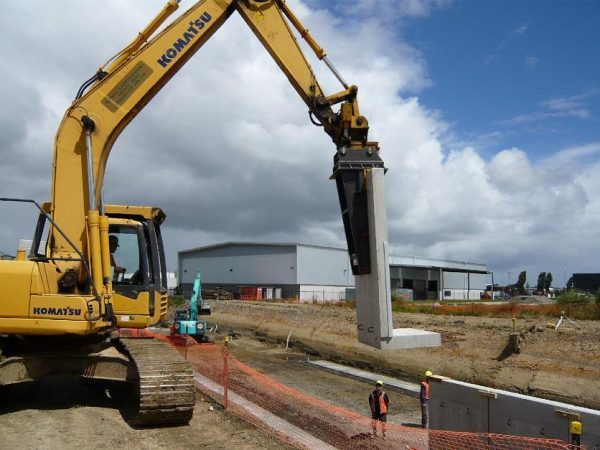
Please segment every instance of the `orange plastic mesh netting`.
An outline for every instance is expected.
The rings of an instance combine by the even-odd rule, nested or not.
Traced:
[[[139,335],[152,336],[172,342],[194,367],[197,387],[217,401],[225,404],[228,411],[298,448],[310,448],[330,446],[335,448],[388,449],[483,449],[487,450],[504,449],[571,449],[575,448],[564,441],[482,433],[452,432],[417,428],[389,423],[385,425],[385,439],[379,423],[377,438],[371,434],[372,422],[370,418],[331,404],[287,386],[272,379],[242,363],[230,354],[226,346],[219,344],[196,344],[192,339],[173,341],[165,336],[144,331]]]

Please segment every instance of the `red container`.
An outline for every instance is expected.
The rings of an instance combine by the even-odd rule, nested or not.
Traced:
[[[240,295],[240,299],[243,300],[254,300],[258,298],[258,288],[253,286],[240,286],[239,289]]]

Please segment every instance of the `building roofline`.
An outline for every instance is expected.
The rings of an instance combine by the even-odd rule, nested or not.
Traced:
[[[491,273],[487,268],[486,264],[465,261],[438,259],[425,257],[419,257],[412,255],[406,255],[390,253],[390,266],[402,266],[403,264],[392,260],[397,259],[403,259],[407,261],[407,265],[417,268],[439,269],[440,268],[448,272],[457,271],[486,274]],[[269,246],[284,247],[306,247],[328,249],[347,252],[347,248],[303,243],[283,242],[262,242],[240,241],[227,241],[225,242],[178,251],[178,255],[192,253],[198,251],[202,251],[234,246],[246,246],[265,247]],[[412,265],[408,263],[412,260]]]
[[[343,251],[347,251],[347,248],[301,243],[268,242],[230,241],[225,242],[178,251],[177,254],[182,254],[191,253],[197,251],[202,251],[231,246],[251,246],[264,247],[268,246],[285,247],[301,247],[322,248]]]
[[[409,267],[415,269],[441,270],[446,273],[460,273],[483,274],[491,274],[492,272],[486,269],[476,269],[467,267],[451,267],[439,265],[412,265],[394,264],[390,263],[390,266],[399,267]],[[472,265],[475,263],[467,263]]]
[[[423,257],[390,254],[390,266],[403,266],[428,269],[441,269],[447,272],[461,272],[480,273],[484,274],[489,272],[486,264],[463,261],[438,259]]]

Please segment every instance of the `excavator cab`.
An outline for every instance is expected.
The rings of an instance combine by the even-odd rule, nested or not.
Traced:
[[[167,277],[165,256],[160,226],[167,217],[160,208],[112,205],[106,205],[105,211],[109,219],[109,239],[117,239],[119,245],[111,255],[113,297],[112,301],[118,326],[130,328],[142,328],[157,323],[167,315]]]
[[[167,307],[167,280],[165,256],[160,227],[167,215],[159,208],[135,206],[106,205],[105,212],[109,219],[109,235],[112,275],[111,279],[113,292],[112,303],[116,320],[118,326],[129,328],[144,328],[165,318]],[[46,236],[47,218],[45,214],[40,214],[28,259],[35,261],[47,260],[46,241],[42,240]],[[42,205],[45,212],[50,212],[50,203]]]

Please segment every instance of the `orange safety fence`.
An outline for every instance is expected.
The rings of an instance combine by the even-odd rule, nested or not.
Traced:
[[[457,432],[424,429],[390,423],[382,431],[381,422],[377,427],[377,437],[373,436],[371,418],[334,405],[282,384],[240,362],[230,354],[225,344],[196,344],[192,338],[173,340],[166,336],[143,330],[137,334],[141,336],[152,336],[169,341],[176,346],[179,352],[191,363],[199,377],[210,382],[198,382],[197,386],[206,394],[224,405],[227,411],[278,437],[282,440],[298,448],[332,447],[346,449],[427,449],[435,450],[460,449],[504,450],[513,449],[562,449],[566,450],[585,449],[585,446],[575,447],[561,440],[481,433]],[[316,440],[308,441],[299,436],[298,429]],[[264,410],[273,415],[265,417]],[[276,417],[283,419],[277,423]]]

